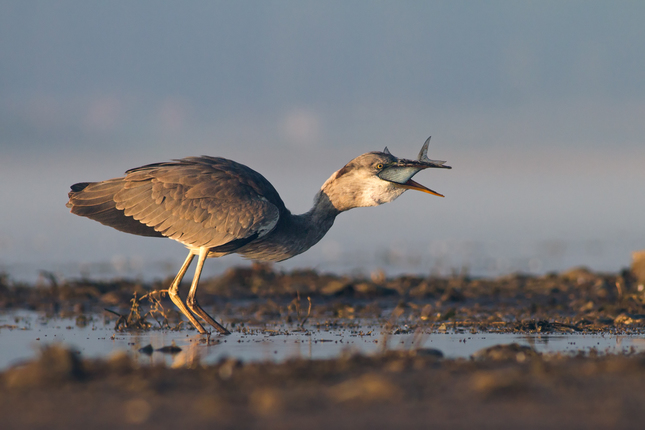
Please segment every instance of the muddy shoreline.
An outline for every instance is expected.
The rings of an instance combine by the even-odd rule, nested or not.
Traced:
[[[413,428],[425,427],[546,428],[637,428],[645,419],[645,353],[605,354],[593,350],[576,354],[541,354],[527,346],[511,345],[487,348],[468,359],[445,359],[439,351],[430,349],[386,350],[369,356],[348,354],[332,360],[293,359],[282,363],[261,362],[243,363],[233,358],[206,365],[197,362],[181,368],[155,365],[143,367],[125,353],[105,359],[87,359],[62,346],[45,347],[36,359],[0,372],[0,414],[4,428],[167,428],[177,426],[220,428]],[[634,336],[645,336],[645,298],[641,281],[634,273],[598,274],[582,268],[540,277],[516,275],[495,279],[412,277],[408,276],[389,279],[379,273],[361,279],[321,274],[311,271],[276,273],[268,266],[232,269],[220,278],[204,280],[198,299],[233,331],[261,331],[267,324],[279,322],[304,330],[333,329],[339,322],[375,318],[391,336],[410,331],[439,332],[443,330],[504,333],[617,333]],[[45,315],[74,316],[78,325],[88,313],[107,308],[117,331],[136,329],[120,322],[114,312],[134,322],[133,308],[138,312],[139,330],[181,329],[190,332],[163,294],[154,293],[156,300],[139,299],[167,287],[169,280],[148,285],[130,281],[97,282],[86,280],[60,281],[46,274],[38,285],[18,285],[5,277],[0,279],[0,309],[32,309]]]
[[[222,277],[202,280],[198,293],[199,303],[208,308],[232,330],[239,330],[246,325],[255,326],[273,322],[309,321],[333,326],[336,319],[379,318],[391,323],[394,329],[402,324],[411,329],[418,327],[440,327],[493,332],[525,332],[640,333],[645,327],[645,282],[628,270],[616,274],[598,273],[582,268],[576,268],[560,274],[533,276],[519,274],[493,279],[449,278],[406,276],[387,278],[377,271],[368,278],[356,278],[318,273],[310,270],[285,273],[272,271],[270,266],[256,264],[251,267],[229,269]],[[98,281],[83,279],[60,281],[50,274],[44,274],[36,285],[13,283],[5,276],[0,276],[0,310],[29,309],[52,315],[79,317],[80,324],[86,313],[110,311],[115,318],[119,315],[132,317],[133,305],[150,327],[174,328],[181,317],[164,292],[172,279],[147,284],[130,280]],[[185,294],[188,286],[183,284],[180,293]]]

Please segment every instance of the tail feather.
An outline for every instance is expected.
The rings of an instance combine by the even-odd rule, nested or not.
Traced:
[[[124,232],[143,236],[158,237],[164,237],[161,233],[129,216],[125,215],[124,211],[116,208],[116,203],[113,196],[124,188],[125,182],[122,177],[101,182],[85,182],[72,185],[69,194],[69,200],[66,206],[71,209],[71,213],[89,218],[116,229]]]

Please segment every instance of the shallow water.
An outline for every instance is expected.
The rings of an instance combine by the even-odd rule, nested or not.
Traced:
[[[437,348],[448,358],[467,358],[480,349],[499,344],[516,343],[533,347],[539,352],[558,352],[574,354],[579,352],[628,353],[645,351],[645,336],[636,335],[588,334],[512,334],[506,333],[434,332],[394,334],[384,337],[381,323],[375,320],[364,319],[357,323],[353,321],[328,328],[317,328],[312,324],[307,332],[297,330],[297,326],[284,324],[259,327],[247,327],[246,331],[234,332],[228,336],[214,336],[208,339],[192,330],[153,330],[130,332],[115,332],[114,321],[106,321],[102,315],[89,315],[87,325],[78,325],[75,318],[44,317],[41,313],[27,311],[2,312],[0,319],[0,370],[33,358],[41,347],[57,343],[73,347],[85,358],[106,358],[119,352],[129,353],[142,364],[162,364],[180,367],[200,363],[209,364],[228,358],[234,358],[245,362],[268,360],[278,362],[294,358],[326,359],[353,353],[371,354],[386,349]],[[157,350],[174,344],[182,350],[175,353],[165,353]],[[150,344],[155,351],[148,355],[139,350]]]

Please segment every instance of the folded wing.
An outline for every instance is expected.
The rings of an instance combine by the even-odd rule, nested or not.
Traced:
[[[124,177],[96,183],[82,183],[73,185],[68,206],[72,208],[72,213],[85,216],[125,232],[147,236],[169,237],[193,248],[205,246],[223,252],[231,252],[256,238],[264,235],[274,228],[285,208],[276,190],[262,175],[245,166],[227,159],[212,157],[191,157],[171,162],[153,164],[129,170]]]

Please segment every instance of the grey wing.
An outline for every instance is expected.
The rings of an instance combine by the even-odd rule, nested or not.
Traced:
[[[277,193],[266,179],[249,168],[223,159],[196,158],[180,160],[176,163],[165,163],[143,167],[128,172],[123,189],[114,195],[117,209],[165,236],[178,241],[191,248],[205,247],[214,248],[222,252],[230,252],[246,243],[271,231],[279,221],[281,200],[275,201]]]
[[[71,209],[71,212],[77,215],[86,217],[94,220],[123,232],[150,237],[164,237],[162,234],[130,217],[124,216],[123,211],[119,210],[115,207],[114,195],[123,189],[125,183],[123,178],[116,178],[107,181],[87,183],[88,182],[73,184],[69,193],[69,201],[66,206]]]

